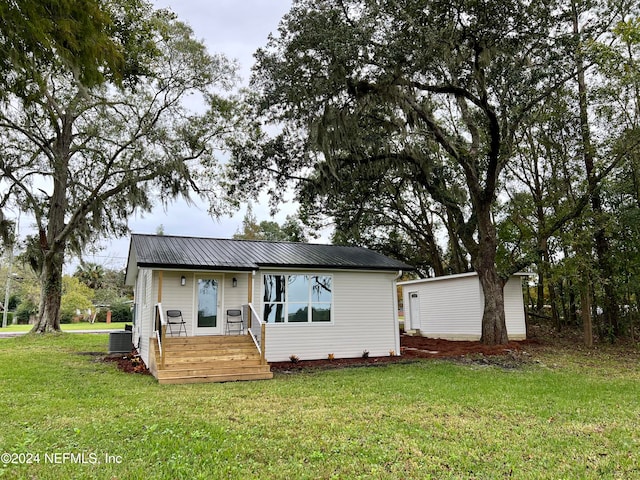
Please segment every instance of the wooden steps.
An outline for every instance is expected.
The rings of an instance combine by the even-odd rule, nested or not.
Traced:
[[[249,335],[231,335],[229,336],[166,337],[163,344],[164,354],[164,364],[161,359],[156,345],[155,351],[156,377],[161,384],[176,383],[197,383],[271,379],[273,375],[268,364],[262,364],[260,354]]]

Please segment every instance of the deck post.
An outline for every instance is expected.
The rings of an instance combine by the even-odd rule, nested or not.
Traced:
[[[163,271],[160,270],[158,273],[158,303],[161,307],[162,298],[163,276]],[[160,343],[163,344],[166,337],[166,326],[162,325],[162,321],[159,321],[160,335]],[[164,367],[165,353],[164,344],[161,349],[161,366]],[[161,312],[155,312],[159,316],[158,321],[162,318]]]
[[[253,288],[253,274],[254,273],[250,272],[247,274],[248,280],[248,304],[252,304]],[[247,333],[249,330],[252,326],[252,313],[250,309],[248,310],[247,329]]]
[[[266,334],[266,326],[263,322],[263,324],[261,324],[261,339],[260,343],[261,351],[261,365],[265,365],[266,363],[266,358],[265,354],[266,348],[265,342]]]
[[[161,325],[161,341],[164,345],[164,341],[166,338],[166,332],[167,326],[165,325]],[[164,369],[165,363],[165,349],[163,344],[163,347],[161,351],[161,365]]]

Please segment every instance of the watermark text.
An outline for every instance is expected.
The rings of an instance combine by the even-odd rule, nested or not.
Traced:
[[[64,464],[94,465],[101,464],[119,464],[123,463],[123,457],[119,455],[115,455],[106,453],[102,454],[94,452],[84,451],[79,452],[56,452],[34,453],[30,452],[14,453],[7,452],[0,454],[0,463],[5,465],[46,464],[60,465]]]

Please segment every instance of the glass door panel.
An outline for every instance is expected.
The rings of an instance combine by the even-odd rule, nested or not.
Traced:
[[[212,278],[198,278],[197,283],[197,333],[202,334],[214,334],[219,333],[221,323],[219,313],[219,296],[220,298],[219,280]]]

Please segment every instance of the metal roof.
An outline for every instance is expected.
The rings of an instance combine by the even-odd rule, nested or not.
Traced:
[[[132,234],[131,240],[128,271],[132,262],[139,267],[161,267],[187,269],[244,270],[253,270],[268,267],[351,269],[380,270],[414,270],[411,266],[368,249],[360,247],[318,244],[222,239]]]

